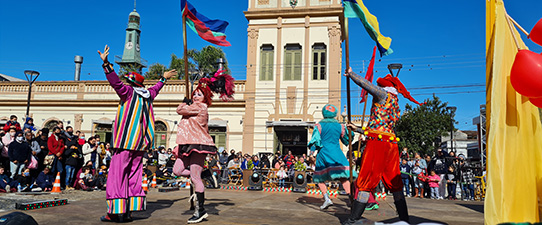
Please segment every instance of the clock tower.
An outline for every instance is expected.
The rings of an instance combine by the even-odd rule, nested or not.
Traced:
[[[124,51],[122,57],[118,56],[115,57],[115,62],[121,66],[124,70],[129,71],[133,71],[137,72],[141,74],[143,68],[147,66],[146,60],[142,59],[140,55],[140,36],[141,32],[139,28],[140,26],[140,15],[136,10],[134,5],[134,9],[129,15],[129,21],[128,26],[126,30],[126,37],[124,47]]]

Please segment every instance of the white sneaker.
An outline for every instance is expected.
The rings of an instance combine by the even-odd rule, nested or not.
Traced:
[[[333,202],[329,199],[325,201],[321,207],[320,205],[320,209],[322,210],[326,209],[330,206],[333,205]]]
[[[9,193],[11,192],[11,188],[10,185],[6,185],[5,188],[6,192]]]

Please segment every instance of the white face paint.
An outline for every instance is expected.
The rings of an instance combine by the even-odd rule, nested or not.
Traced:
[[[196,102],[203,102],[204,98],[204,97],[203,93],[199,90],[196,90],[193,95],[193,101]]]

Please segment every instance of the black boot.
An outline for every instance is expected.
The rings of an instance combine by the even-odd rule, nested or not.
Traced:
[[[191,197],[194,193],[194,187],[191,181],[190,182],[190,195]],[[190,200],[190,210],[195,210],[195,208],[194,201],[192,200]]]
[[[353,203],[351,210],[351,214],[349,218],[341,224],[344,225],[350,225],[354,224],[359,220],[361,219],[363,212],[364,212],[367,205],[367,203],[362,203],[356,200],[354,200]]]
[[[202,192],[203,193],[196,192],[196,198],[197,196],[195,211],[193,215],[188,221],[189,224],[195,223],[199,223],[200,222],[204,219],[208,217],[208,215],[205,210],[203,206],[204,206],[204,193]]]
[[[397,212],[399,215],[400,220],[409,223],[409,217],[408,210],[406,202],[406,201],[404,198],[400,200],[394,202],[395,206],[396,206]]]

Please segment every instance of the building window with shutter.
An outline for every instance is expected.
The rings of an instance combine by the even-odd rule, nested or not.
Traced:
[[[274,47],[269,44],[265,44],[261,46],[260,51],[260,76],[259,74],[260,81],[273,81],[273,77],[274,57]]]
[[[287,81],[297,81],[301,80],[302,66],[302,49],[301,45],[297,44],[288,44],[285,46],[284,55],[284,80]]]
[[[326,80],[326,45],[322,43],[317,43],[312,46],[312,59],[313,57],[312,64],[312,76],[313,80]]]

